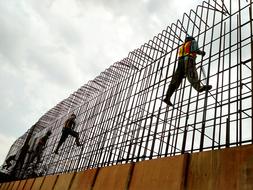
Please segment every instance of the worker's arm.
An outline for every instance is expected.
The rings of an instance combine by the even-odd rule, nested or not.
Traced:
[[[71,129],[74,129],[76,125],[76,124],[75,120],[72,120],[71,127]]]
[[[197,41],[193,40],[191,43],[191,52],[194,52],[200,55],[205,56],[206,52],[205,54],[205,51],[202,51],[199,49]]]

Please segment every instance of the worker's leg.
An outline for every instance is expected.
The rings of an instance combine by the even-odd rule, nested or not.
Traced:
[[[202,92],[206,90],[210,90],[212,87],[211,85],[207,85],[201,86],[200,81],[198,77],[197,71],[196,70],[196,66],[195,59],[191,58],[189,58],[187,63],[186,64],[186,68],[185,66],[186,72],[185,70],[187,78],[193,87],[193,88],[199,92]]]
[[[61,146],[65,141],[67,139],[68,135],[67,131],[63,130],[62,133],[60,140],[55,151],[56,154],[58,154],[58,151]]]
[[[43,148],[44,147],[40,145],[40,144],[38,144],[34,152],[32,157],[31,162],[32,163],[35,159],[36,157],[36,162],[37,164],[40,160],[40,158]]]
[[[8,170],[11,165],[11,163],[9,163],[5,162],[7,163],[3,166],[3,170],[4,168]]]
[[[187,78],[195,90],[199,91],[200,87],[201,87],[200,82],[199,78],[198,80],[198,75],[196,69],[195,60],[191,58],[189,58],[186,64],[185,70],[186,68],[186,74]]]
[[[42,151],[37,154],[37,158],[36,163],[40,163],[41,161]]]
[[[78,132],[77,132],[73,130],[72,130],[68,133],[72,136],[75,137],[75,141],[77,146],[80,146],[81,145],[79,140],[79,136]]]
[[[36,152],[33,152],[31,158],[29,162],[32,163],[33,163],[33,162],[36,157]]]
[[[36,156],[37,160],[36,163],[40,163],[41,161],[41,159],[43,151],[43,147],[41,146],[40,145],[40,150],[37,151]]]
[[[12,163],[11,165],[11,160],[6,160],[6,168],[8,171],[9,167],[11,167]]]
[[[181,61],[179,61],[177,69],[173,75],[172,78],[171,82],[167,91],[166,96],[164,100],[164,102],[171,106],[172,106],[172,102],[171,104],[170,99],[173,94],[180,85],[182,81],[182,80],[184,77],[184,64],[182,59]]]

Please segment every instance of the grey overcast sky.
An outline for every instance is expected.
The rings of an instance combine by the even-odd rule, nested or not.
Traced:
[[[139,47],[179,18],[181,19],[183,14],[202,2],[202,0],[127,0],[123,1],[115,0],[45,0],[41,1],[33,0],[22,1],[18,0],[0,0],[0,35],[1,39],[0,48],[0,103],[1,107],[0,114],[1,125],[0,130],[0,165],[4,161],[11,144],[39,119],[43,114],[82,85],[86,83],[115,62],[127,56],[128,52]]]

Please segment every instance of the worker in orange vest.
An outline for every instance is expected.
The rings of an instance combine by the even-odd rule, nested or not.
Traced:
[[[71,114],[70,118],[68,118],[65,122],[65,124],[62,130],[62,134],[59,142],[55,151],[53,152],[56,154],[58,154],[58,151],[61,146],[66,140],[69,135],[73,136],[75,139],[76,144],[77,146],[81,146],[79,139],[79,135],[78,132],[74,131],[74,128],[76,124],[75,120],[76,116],[74,113],[72,114]]]
[[[169,106],[173,106],[173,105],[170,100],[170,99],[172,95],[180,85],[183,79],[186,76],[189,81],[193,87],[193,88],[199,92],[210,90],[212,87],[211,85],[207,85],[201,86],[196,69],[196,60],[197,54],[204,56],[206,52],[199,50],[197,41],[191,36],[187,36],[184,43],[180,46],[179,51],[179,55],[178,66],[175,73],[174,73],[165,98],[163,101]]]

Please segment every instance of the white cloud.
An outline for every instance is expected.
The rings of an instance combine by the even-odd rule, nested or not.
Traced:
[[[1,97],[0,102],[1,108],[0,115],[1,125],[0,132],[7,143],[23,134],[31,126],[47,111],[82,85],[86,83],[115,62],[120,60],[127,56],[128,52],[139,47],[150,39],[171,23],[177,20],[185,10],[187,11],[201,1],[199,0],[192,3],[187,0],[183,0],[179,5],[177,0],[165,1],[161,0],[155,1],[146,0],[142,1],[126,0],[128,1],[104,0],[88,0],[84,1],[78,0],[73,1],[63,0],[51,0],[39,1],[33,0],[21,1],[17,0],[9,1],[0,0],[0,23],[1,27],[0,34],[1,38],[0,49],[0,85],[1,89],[0,94]],[[4,148],[0,142],[0,149]],[[5,155],[3,151],[1,155]]]
[[[0,158],[0,165],[3,164],[7,154],[8,154],[9,150],[11,146],[14,142],[16,140],[15,138],[10,136],[6,136],[2,134],[0,134],[0,153],[1,151]]]

